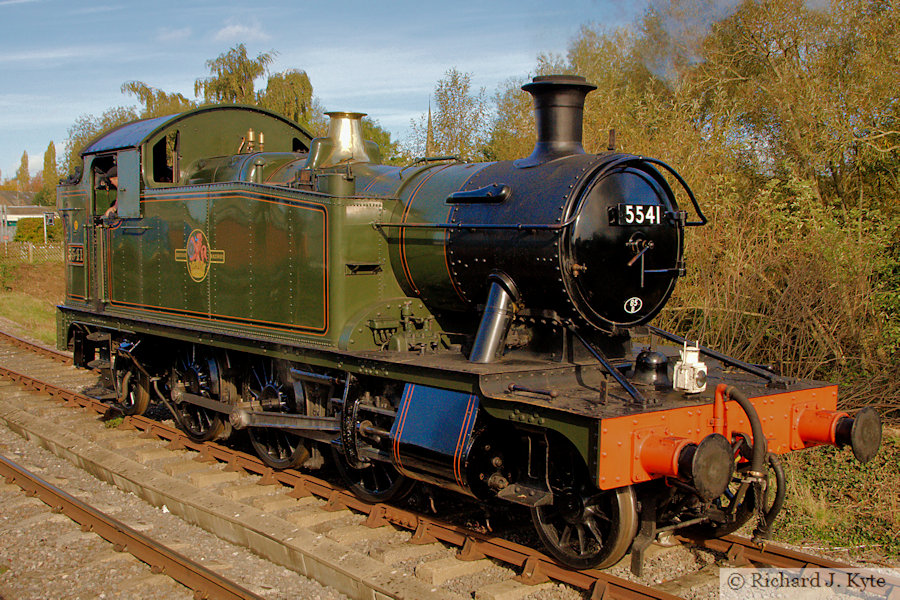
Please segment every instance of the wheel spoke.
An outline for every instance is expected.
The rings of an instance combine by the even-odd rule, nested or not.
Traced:
[[[563,526],[563,530],[562,534],[558,539],[558,544],[561,548],[565,548],[569,546],[571,542],[571,538],[572,526],[568,524]]]
[[[597,504],[592,504],[585,509],[586,518],[590,518],[594,520],[601,520],[607,523],[612,523],[611,519],[605,512],[601,510]]]
[[[583,523],[575,526],[577,532],[579,553],[580,555],[584,555],[588,554],[587,545],[587,541],[585,537],[584,525]]]
[[[593,536],[597,543],[600,549],[602,549],[604,545],[604,536],[593,517],[587,517],[585,521],[585,526],[590,532]]]
[[[177,360],[170,379],[170,387],[172,395],[179,388],[190,393],[211,398],[216,398],[210,391],[213,383],[218,383],[217,367],[214,360],[197,359],[198,352],[195,346],[187,352],[182,352]],[[179,424],[191,438],[197,441],[207,441],[216,438],[226,430],[225,424],[220,414],[187,402],[173,403]]]
[[[271,412],[291,413],[300,412],[296,407],[305,405],[303,386],[283,385],[283,370],[279,369],[275,361],[267,359],[259,359],[250,364],[243,379],[243,398],[258,404],[256,409]],[[302,464],[309,456],[304,440],[281,429],[261,427],[250,427],[249,432],[250,440],[257,454],[265,464],[276,469],[296,468]]]

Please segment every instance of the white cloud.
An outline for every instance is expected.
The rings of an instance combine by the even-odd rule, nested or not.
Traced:
[[[37,50],[27,50],[19,52],[5,53],[0,53],[0,64],[6,63],[13,64],[23,62],[46,62],[53,63],[70,59],[83,58],[97,54],[97,49],[77,46],[71,47],[49,48]]]
[[[39,0],[0,0],[0,7],[11,5],[22,4],[33,3]]]
[[[158,30],[156,38],[159,42],[176,42],[185,40],[191,38],[192,30],[189,26],[184,28],[162,28]]]
[[[230,19],[213,37],[214,40],[220,42],[233,42],[264,41],[270,39],[271,36],[264,31],[261,24],[255,19],[251,22],[245,23],[241,23],[234,19]]]

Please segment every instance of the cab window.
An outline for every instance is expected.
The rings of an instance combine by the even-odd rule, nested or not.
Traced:
[[[116,201],[118,184],[117,162],[115,155],[96,157],[91,166],[93,195],[93,215],[102,216],[113,209]]]
[[[152,146],[153,174],[153,181],[157,183],[173,183],[177,182],[179,175],[178,155],[179,151],[180,133],[177,129],[169,132]]]

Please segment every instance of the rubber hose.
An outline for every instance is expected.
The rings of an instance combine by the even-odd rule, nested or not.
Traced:
[[[772,506],[766,511],[764,519],[754,531],[752,537],[753,541],[758,538],[767,538],[770,532],[775,519],[783,506],[786,495],[786,479],[783,467],[779,457],[773,453],[767,453],[767,460],[773,471],[775,477],[776,491]]]
[[[741,407],[747,416],[751,427],[751,433],[753,438],[751,464],[751,471],[758,473],[762,473],[765,465],[767,451],[767,441],[757,412],[747,396],[742,392],[733,386],[728,386],[725,391],[726,396],[736,401]]]
[[[765,464],[767,452],[767,441],[757,412],[747,396],[742,392],[733,386],[728,386],[725,390],[725,396],[737,402],[747,416],[751,426],[751,432],[753,439],[750,472],[762,475]],[[734,506],[740,505],[743,501],[749,487],[749,483],[745,482],[740,487],[736,495]]]

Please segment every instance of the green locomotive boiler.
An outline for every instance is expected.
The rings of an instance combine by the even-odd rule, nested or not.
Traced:
[[[836,385],[787,379],[647,325],[666,303],[686,266],[682,255],[685,231],[706,222],[685,181],[661,161],[611,151],[588,155],[581,146],[583,102],[593,86],[574,76],[537,77],[523,88],[534,96],[538,138],[532,155],[519,160],[479,163],[429,157],[400,168],[381,164],[378,147],[362,138],[359,113],[332,113],[327,137],[318,138],[276,114],[252,107],[218,106],[127,124],[100,137],[82,150],[83,170],[58,188],[58,206],[66,224],[66,297],[58,312],[59,345],[73,349],[77,366],[107,368],[120,406],[129,415],[143,412],[151,401],[165,404],[181,428],[196,440],[221,439],[245,429],[262,460],[274,468],[335,466],[354,492],[372,502],[400,498],[418,481],[487,501],[526,505],[540,538],[555,558],[574,567],[610,566],[633,547],[636,562],[658,529],[689,527],[699,535],[722,535],[756,516],[763,537],[780,509],[786,487],[777,455],[818,444],[850,445],[859,460],[869,460],[879,448],[881,425],[873,410],[852,416],[836,410]],[[679,206],[669,181],[676,182],[694,207],[690,213]],[[648,335],[677,345],[635,344]]]

